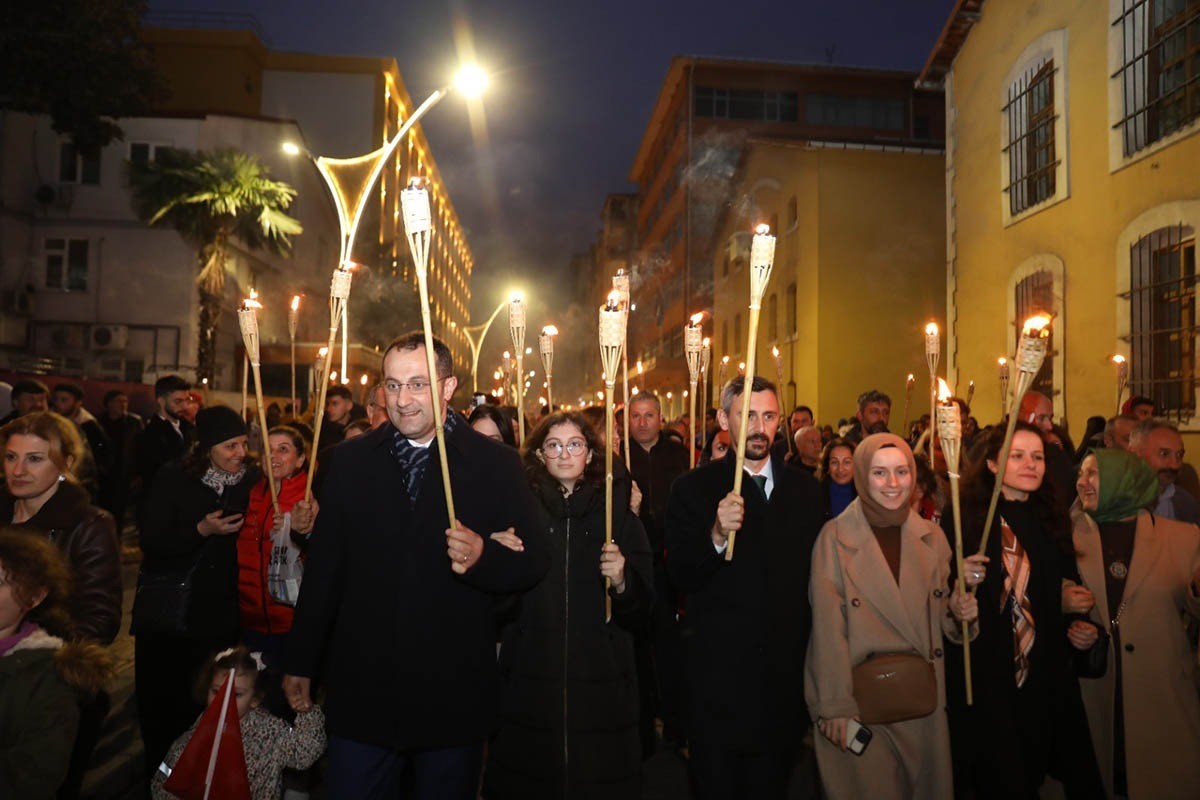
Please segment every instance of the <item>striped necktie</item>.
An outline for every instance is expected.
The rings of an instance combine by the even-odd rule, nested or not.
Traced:
[[[1029,658],[1035,638],[1035,625],[1027,593],[1031,565],[1028,557],[1009,525],[1001,519],[1002,551],[1005,575],[1001,607],[1007,606],[1011,609],[1013,626],[1015,679],[1018,687],[1022,686],[1028,678],[1030,663]]]

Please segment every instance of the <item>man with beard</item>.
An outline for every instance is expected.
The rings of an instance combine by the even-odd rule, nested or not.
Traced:
[[[1200,525],[1200,507],[1194,497],[1177,483],[1185,452],[1183,441],[1176,427],[1166,422],[1149,420],[1141,423],[1130,436],[1130,449],[1141,458],[1157,473],[1160,486],[1160,495],[1154,513],[1166,518]]]
[[[689,596],[684,631],[691,757],[688,765],[694,798],[784,798],[803,735],[809,730],[801,679],[811,623],[808,588],[812,548],[823,521],[819,486],[814,477],[771,456],[770,445],[781,421],[775,385],[757,376],[747,397],[743,377],[736,377],[723,389],[718,422],[737,441],[743,401],[750,403],[744,477],[740,495],[732,492],[736,462],[734,453],[683,476],[673,486],[667,512],[667,566],[677,586]],[[737,532],[735,557],[726,561],[730,532]]]
[[[323,672],[329,740],[326,779],[329,798],[443,800],[475,800],[485,741],[495,722],[498,685],[494,608],[498,595],[524,591],[539,582],[549,568],[549,551],[540,532],[535,502],[516,450],[474,432],[450,406],[457,385],[449,347],[434,339],[437,375],[430,377],[423,334],[414,331],[395,340],[384,351],[382,370],[389,424],[344,442],[326,453],[328,473],[320,495],[320,511],[308,550],[303,586],[285,649],[285,692],[294,711],[311,709],[313,679]],[[449,529],[436,435],[432,391],[439,391],[457,522]],[[505,531],[521,541],[513,550],[489,534]]]
[[[784,458],[795,455],[788,445],[788,437],[793,437],[793,441],[796,434],[801,428],[814,425],[814,416],[811,408],[805,405],[798,405],[793,410],[787,420],[785,425],[781,425],[779,435],[777,435],[772,447],[772,455]]]
[[[882,392],[873,389],[860,395],[857,402],[858,410],[852,427],[845,437],[857,445],[862,439],[871,434],[889,432],[888,427],[892,402],[890,397]]]
[[[183,418],[190,403],[190,384],[179,375],[166,375],[155,382],[155,394],[158,410],[137,438],[136,447],[136,471],[143,491],[148,491],[155,475],[161,466],[182,456],[197,439],[195,425]]]

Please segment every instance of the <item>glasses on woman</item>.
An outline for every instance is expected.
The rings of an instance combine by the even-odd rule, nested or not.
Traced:
[[[542,447],[542,451],[547,457],[554,458],[560,458],[564,452],[568,455],[573,457],[584,453],[588,448],[587,444],[584,440],[578,439],[572,439],[564,444],[556,440],[546,441]]]

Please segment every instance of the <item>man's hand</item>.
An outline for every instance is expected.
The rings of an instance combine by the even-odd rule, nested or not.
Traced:
[[[740,495],[730,492],[719,503],[717,509],[717,517],[712,532],[712,540],[714,545],[719,548],[726,545],[729,533],[740,530],[744,520],[744,500]]]
[[[503,531],[492,533],[489,538],[498,542],[509,549],[518,552],[523,552],[524,548],[523,542],[519,537],[515,535],[515,529],[511,527]]]
[[[610,581],[612,587],[618,595],[625,591],[625,558],[616,543],[606,543],[602,548],[600,568],[602,575]]]
[[[630,510],[634,515],[638,515],[640,511],[643,495],[635,480],[631,482]]]
[[[457,574],[462,575],[472,568],[482,555],[484,545],[483,540],[480,536],[465,526],[460,520],[456,519],[454,528],[446,529],[447,553],[452,563],[452,570]]]
[[[312,703],[310,694],[311,686],[311,679],[307,677],[302,677],[290,675],[285,675],[282,684],[284,693],[292,710],[298,713],[306,712],[312,709]]]
[[[205,516],[196,526],[198,534],[205,537],[216,535],[226,535],[239,532],[245,515],[239,514],[223,516],[224,512],[219,509]]]

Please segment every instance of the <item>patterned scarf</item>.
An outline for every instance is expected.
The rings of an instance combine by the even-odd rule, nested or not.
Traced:
[[[231,473],[213,466],[209,466],[201,480],[204,485],[210,488],[220,497],[226,487],[235,485],[241,482],[246,473],[245,465],[236,473]]]
[[[408,438],[397,430],[393,430],[391,449],[392,456],[404,472],[406,486],[411,502],[416,502],[425,470],[435,442],[423,447],[413,445]],[[444,430],[446,434],[452,433],[459,425],[459,415],[450,409],[446,415]]]

